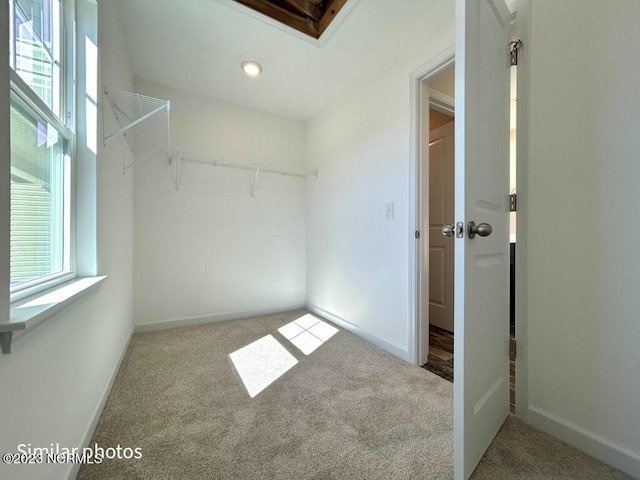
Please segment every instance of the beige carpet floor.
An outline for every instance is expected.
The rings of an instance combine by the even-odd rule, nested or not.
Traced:
[[[309,312],[298,311],[280,314],[144,334],[134,336],[92,440],[102,447],[141,447],[142,459],[106,460],[100,465],[83,465],[77,479],[156,479],[452,479],[452,384],[423,369],[403,362],[342,329],[307,356],[276,330]],[[478,479],[617,479],[628,478],[510,417],[473,476]],[[252,399],[228,355],[270,334],[299,362]]]
[[[623,473],[596,460],[548,435],[529,426],[511,414],[507,419],[473,474],[471,480],[558,480],[562,479],[579,480],[627,480],[631,478]]]

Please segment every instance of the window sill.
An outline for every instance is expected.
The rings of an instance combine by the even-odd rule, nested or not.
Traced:
[[[10,318],[8,322],[0,322],[0,345],[3,354],[11,353],[12,343],[21,338],[65,308],[98,287],[108,276],[98,276],[96,277],[86,277],[78,278],[28,298],[18,301],[11,305],[10,312]]]

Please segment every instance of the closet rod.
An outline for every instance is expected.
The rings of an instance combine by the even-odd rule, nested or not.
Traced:
[[[255,165],[254,166],[241,164],[229,163],[220,158],[214,159],[200,158],[182,155],[180,155],[179,159],[186,163],[192,163],[220,167],[230,168],[235,169],[256,172],[258,168],[260,173],[265,173],[302,178],[306,178],[307,175],[299,173],[265,168]]]

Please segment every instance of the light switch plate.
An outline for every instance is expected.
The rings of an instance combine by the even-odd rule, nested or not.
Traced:
[[[393,220],[394,218],[394,203],[392,202],[390,202],[386,204],[386,220]]]

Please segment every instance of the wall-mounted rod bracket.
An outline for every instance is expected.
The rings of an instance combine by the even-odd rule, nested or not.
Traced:
[[[148,158],[152,156],[159,151],[166,148],[166,145],[161,145],[157,147],[154,150],[140,158],[136,160],[128,165],[124,166],[124,171],[142,162]]]
[[[0,344],[1,350],[3,354],[7,354],[11,353],[11,348],[13,333],[12,331],[9,331],[5,332],[0,332]]]
[[[103,143],[105,147],[109,141],[115,137],[121,135],[126,139],[134,159],[130,164],[126,164],[126,155],[123,151],[123,174],[131,167],[155,155],[158,151],[165,149],[171,165],[170,136],[170,101],[155,98],[131,92],[117,90],[104,87],[104,92],[116,120],[118,128],[110,134],[105,134],[105,127],[106,119],[103,118]],[[143,155],[143,152],[138,152],[133,140],[138,140],[145,146],[149,145],[152,151]],[[136,126],[137,130],[133,131]]]
[[[254,193],[257,182],[260,169],[260,165],[259,164],[256,168],[256,169],[252,185],[251,190],[251,195],[253,198],[254,194]]]
[[[143,122],[150,117],[161,111],[166,109],[166,106],[162,106],[151,112],[133,121],[127,125],[119,129],[113,133],[105,137],[103,142],[105,146],[109,140],[120,134],[123,134],[131,128]]]

